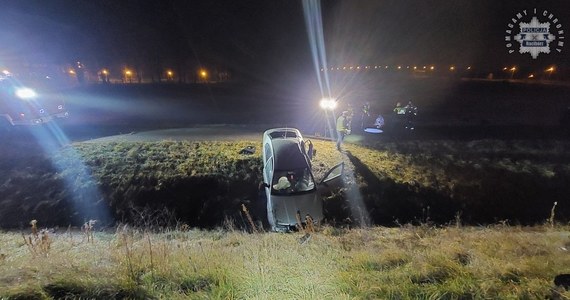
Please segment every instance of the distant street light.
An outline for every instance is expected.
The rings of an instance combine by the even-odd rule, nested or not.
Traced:
[[[208,74],[206,70],[202,69],[199,73],[201,78],[202,78],[203,81],[207,82]]]
[[[555,70],[555,69],[553,66],[551,67],[547,69],[546,68],[546,72],[548,72],[548,78],[549,80],[552,74]]]
[[[125,72],[125,81],[132,83],[132,72],[130,70],[126,69]]]
[[[517,69],[517,68],[513,66],[510,70],[511,72],[511,80],[514,76],[514,74]]]
[[[173,80],[173,72],[170,70],[169,70],[166,72],[167,76],[167,80]]]
[[[102,78],[101,78],[104,83],[108,83],[109,82],[108,78],[109,72],[105,69],[103,69],[101,70]]]

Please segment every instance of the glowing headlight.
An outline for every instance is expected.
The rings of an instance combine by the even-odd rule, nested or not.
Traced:
[[[327,98],[322,98],[320,102],[320,107],[326,110],[333,110],[336,108],[337,104],[337,103],[335,99]]]
[[[22,99],[30,99],[36,97],[36,95],[37,95],[35,91],[29,88],[19,88],[21,89],[17,89],[15,93],[17,97],[21,98]]]

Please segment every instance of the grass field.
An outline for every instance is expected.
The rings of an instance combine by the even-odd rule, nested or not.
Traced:
[[[210,231],[193,230],[183,227],[176,230],[153,233],[137,230],[127,226],[119,227],[115,233],[95,233],[91,240],[88,233],[69,232],[53,233],[1,233],[0,264],[0,299],[254,299],[546,299],[569,299],[570,293],[553,284],[554,276],[568,271],[570,239],[567,226],[549,226],[521,227],[499,225],[482,227],[447,226],[438,228],[424,225],[391,228],[381,227],[348,230],[326,226],[304,239],[302,233],[283,234],[271,233],[248,234],[228,227]]]
[[[257,220],[263,221],[265,216],[264,205],[260,199],[261,165],[260,140],[234,142],[192,142],[186,141],[78,143],[47,153],[36,145],[25,143],[6,148],[0,161],[0,190],[3,196],[0,202],[0,226],[4,228],[26,228],[28,220],[36,219],[47,226],[79,225],[90,219],[97,219],[109,224],[116,220],[146,226],[151,222],[175,225],[177,221],[204,228],[215,228],[230,218],[247,226],[240,207],[245,204]],[[324,200],[329,225],[348,218],[369,220],[369,224],[392,226],[399,224],[432,222],[439,224],[453,223],[458,216],[467,225],[505,223],[524,225],[542,224],[556,201],[556,217],[563,222],[570,220],[570,209],[567,196],[570,192],[570,142],[557,140],[534,141],[527,140],[423,141],[386,142],[368,145],[347,144],[345,153],[337,153],[332,142],[315,140],[317,154],[313,163],[315,177],[318,182],[328,169],[343,160],[346,164],[345,188]],[[238,153],[246,146],[254,146],[258,150],[252,156]],[[358,217],[350,213],[356,210],[363,212]]]
[[[0,220],[3,228],[21,228],[0,234],[0,298],[15,299],[83,298],[160,299],[467,299],[533,299],[542,298],[567,299],[570,295],[553,285],[554,276],[568,271],[570,239],[568,232],[569,144],[565,141],[492,140],[460,141],[402,141],[364,145],[346,144],[344,153],[336,152],[333,142],[314,140],[317,151],[313,164],[316,180],[340,160],[346,163],[346,187],[324,199],[327,220],[315,231],[289,234],[255,233],[241,209],[242,203],[248,208],[258,230],[265,218],[258,188],[261,178],[260,140],[236,142],[134,142],[78,143],[45,153],[40,146],[27,142],[17,142],[2,151],[0,181]],[[93,231],[79,232],[78,226],[91,219],[98,219]],[[259,151],[252,155],[238,154],[242,148],[252,145]],[[30,229],[30,220],[38,220],[37,229]]]

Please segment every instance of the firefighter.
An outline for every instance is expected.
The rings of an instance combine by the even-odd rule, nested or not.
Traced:
[[[392,128],[400,130],[403,126],[405,113],[405,109],[401,104],[400,102],[397,102],[395,107],[393,110],[394,114]]]

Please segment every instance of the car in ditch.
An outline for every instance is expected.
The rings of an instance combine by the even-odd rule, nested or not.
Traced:
[[[323,201],[321,195],[332,188],[340,187],[341,183],[344,164],[340,163],[329,170],[318,184],[315,181],[312,170],[311,162],[314,152],[311,141],[305,142],[299,130],[294,128],[277,128],[266,130],[263,135],[263,184],[267,201],[267,216],[271,230],[285,232],[294,230],[300,226],[306,226],[307,222],[320,223],[324,218]]]
[[[49,122],[57,118],[65,118],[70,115],[63,100],[50,90],[49,78],[45,78],[32,80],[25,80],[17,78],[5,70],[0,75],[0,120],[3,126],[28,125],[38,125]]]

